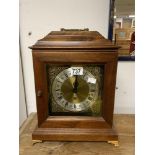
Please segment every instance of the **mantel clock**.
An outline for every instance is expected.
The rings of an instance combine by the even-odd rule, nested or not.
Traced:
[[[119,47],[114,45],[108,40],[104,38],[101,34],[96,31],[90,31],[87,29],[81,30],[73,29],[69,30],[63,29],[60,31],[53,31],[46,36],[31,47],[32,51],[33,59],[35,82],[35,86],[37,106],[38,126],[32,135],[32,139],[38,141],[38,140],[45,141],[43,140],[52,141],[107,141],[110,143],[117,145],[118,143],[118,137],[113,127],[113,114],[114,102],[115,88],[117,65],[118,49]]]

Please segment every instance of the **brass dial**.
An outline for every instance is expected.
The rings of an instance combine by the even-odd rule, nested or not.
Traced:
[[[71,72],[71,68],[68,68],[59,73],[53,81],[52,90],[53,97],[56,103],[66,110],[74,112],[85,111],[90,107],[91,107],[96,100],[98,96],[98,84],[95,77],[90,72],[85,69],[83,69],[83,73],[79,75],[73,75]]]

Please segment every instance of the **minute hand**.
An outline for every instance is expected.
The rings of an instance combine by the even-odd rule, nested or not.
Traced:
[[[73,93],[77,93],[77,89],[79,84],[78,81],[78,77],[79,76],[75,75],[75,82],[73,84]]]

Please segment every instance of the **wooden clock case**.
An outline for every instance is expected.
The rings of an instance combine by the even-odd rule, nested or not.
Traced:
[[[56,141],[107,141],[116,145],[118,141],[118,136],[113,128],[113,114],[114,104],[115,88],[116,78],[118,51],[119,47],[114,45],[108,40],[104,38],[101,34],[96,31],[80,30],[73,30],[67,31],[63,29],[62,31],[54,31],[50,33],[31,47],[32,51],[33,59],[35,82],[35,86],[37,107],[38,125],[32,135],[32,140],[38,140],[45,141],[43,140]],[[48,111],[48,96],[46,68],[46,63],[55,64],[97,64],[104,65],[103,93],[103,101],[102,116],[98,117],[86,116],[49,116]]]

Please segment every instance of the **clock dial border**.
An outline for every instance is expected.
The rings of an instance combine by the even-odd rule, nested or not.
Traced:
[[[69,111],[73,112],[86,111],[96,100],[98,96],[98,82],[96,82],[95,87],[96,92],[93,93],[93,96],[91,95],[92,99],[94,96],[94,100],[92,101],[90,101],[90,95],[91,93],[92,94],[90,90],[93,84],[89,83],[88,84],[89,90],[88,95],[85,99],[84,101],[80,102],[75,104],[68,101],[64,98],[62,93],[61,92],[61,88],[63,84],[67,79],[66,74],[68,75],[68,78],[70,78],[74,76],[70,74],[69,71],[70,68],[68,68],[64,70],[59,73],[54,80],[52,84],[52,92],[54,99],[57,103],[58,104],[63,108]],[[79,75],[80,79],[81,78],[87,82],[86,76],[86,74],[88,79],[90,77],[95,79],[95,78],[88,70],[84,69],[83,68],[84,72],[83,75]],[[91,105],[89,105],[85,104],[89,102],[90,102],[89,104]],[[55,90],[60,90],[59,93]],[[76,107],[79,107],[79,109],[76,109]],[[68,103],[67,106],[66,108],[66,103]],[[58,98],[61,97],[60,99]],[[63,79],[62,77],[63,75]]]

